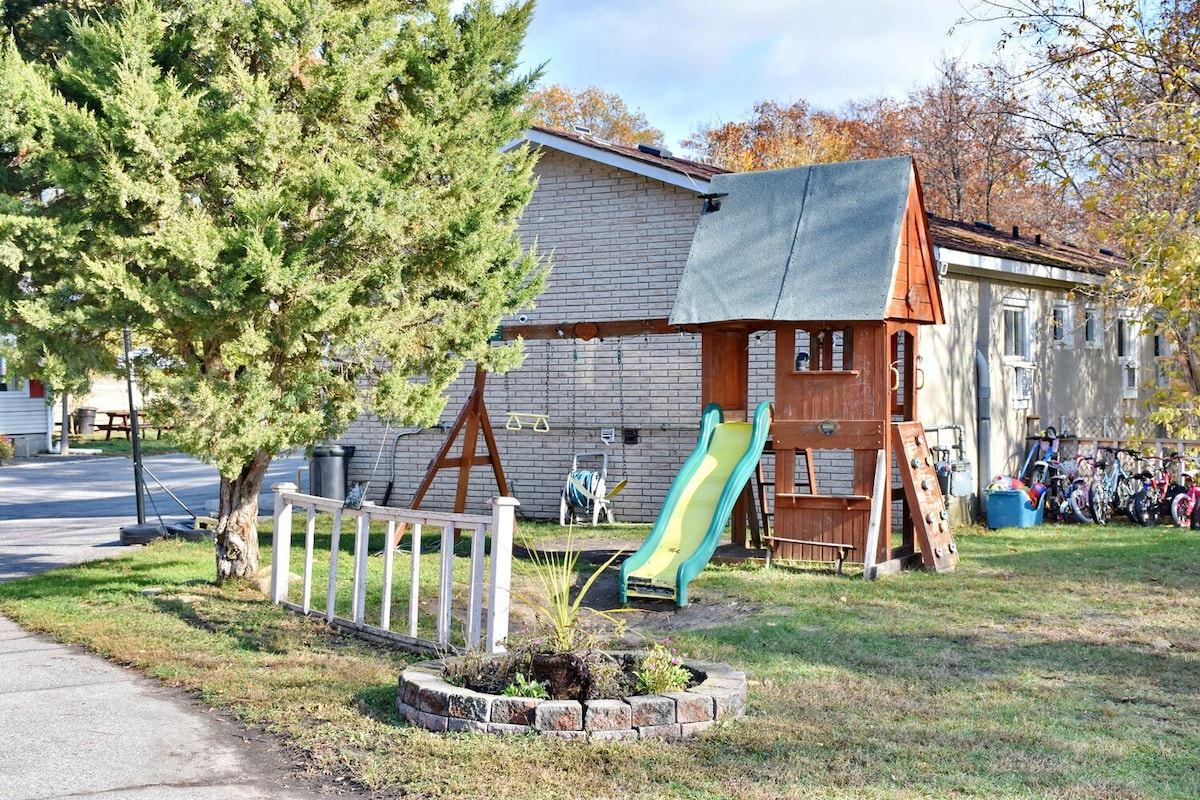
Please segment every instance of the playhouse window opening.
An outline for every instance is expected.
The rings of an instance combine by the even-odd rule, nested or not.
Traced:
[[[797,329],[796,334],[795,371],[847,371],[853,369],[853,331],[852,327],[840,328],[823,328]]]

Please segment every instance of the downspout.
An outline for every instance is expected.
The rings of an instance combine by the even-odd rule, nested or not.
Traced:
[[[977,423],[977,437],[978,483],[977,492],[981,502],[984,495],[984,490],[991,479],[990,454],[990,410],[991,396],[989,363],[981,350],[977,348],[975,355],[976,369]]]
[[[46,409],[46,424],[43,452],[50,453],[58,452],[54,449],[54,440],[53,435],[55,420],[54,421],[55,405],[53,401],[53,395],[48,388],[47,392],[48,394]]]

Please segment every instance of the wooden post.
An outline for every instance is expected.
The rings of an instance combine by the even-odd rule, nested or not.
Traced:
[[[272,546],[272,570],[270,587],[272,602],[276,604],[284,602],[288,599],[288,587],[290,571],[290,556],[292,521],[292,504],[283,500],[284,493],[297,491],[298,487],[294,483],[282,482],[272,486],[274,497],[274,516]]]
[[[506,496],[510,494],[484,398],[487,373],[477,368],[475,373],[472,391],[448,432],[446,438],[430,465],[410,504],[410,508],[418,509],[440,470],[455,467],[459,469],[453,512],[464,514],[472,466],[487,464],[491,466],[500,495]],[[463,443],[459,458],[450,458],[450,453],[461,432],[463,436]],[[392,539],[392,547],[397,546],[407,527],[402,522],[397,528]],[[482,431],[488,454],[481,457],[476,454],[479,434]]]
[[[884,506],[891,501],[885,492],[886,486],[887,454],[884,449],[877,450],[871,512],[864,553],[864,578],[871,579],[875,578],[876,555],[878,547]]]

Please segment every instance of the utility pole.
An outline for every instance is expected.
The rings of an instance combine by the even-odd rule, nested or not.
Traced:
[[[130,432],[134,467],[137,519],[139,526],[146,523],[144,497],[144,479],[142,473],[142,464],[138,416],[134,396],[134,379],[131,349],[131,337],[130,330],[127,325],[123,330],[124,350],[130,418]]]

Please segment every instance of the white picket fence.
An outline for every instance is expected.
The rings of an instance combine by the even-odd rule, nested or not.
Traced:
[[[306,615],[320,612],[328,622],[370,636],[392,640],[425,651],[447,652],[458,648],[451,636],[456,610],[465,630],[463,647],[491,653],[503,651],[508,633],[511,585],[512,549],[517,499],[506,497],[491,498],[492,516],[435,513],[363,503],[361,510],[344,508],[341,501],[299,493],[296,484],[284,483],[274,485],[274,509],[273,561],[270,592],[273,601]],[[418,622],[422,603],[420,578],[422,542],[426,534],[439,536],[439,571],[436,594],[436,622],[434,639],[420,636]],[[394,547],[384,546],[378,557],[382,564],[382,578],[377,615],[368,620],[368,576],[373,566],[368,534],[372,520],[387,522],[387,542],[393,542],[402,524],[411,538],[408,554],[398,554]],[[353,568],[349,615],[339,615],[336,608],[339,586],[338,564],[343,526],[347,520],[353,520]],[[407,633],[392,630],[392,599],[397,556],[408,561]],[[455,603],[454,554],[455,533],[468,531],[472,532],[465,602]],[[289,600],[294,517],[304,515],[304,563],[298,604]],[[323,609],[313,610],[314,566],[318,558],[327,560],[328,576]],[[332,536],[328,553],[314,551],[316,521],[319,513],[332,515]]]

